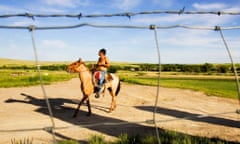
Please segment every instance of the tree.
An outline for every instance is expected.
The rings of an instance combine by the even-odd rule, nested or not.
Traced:
[[[229,69],[230,68],[226,65],[220,65],[218,69],[218,72],[223,73],[227,73]]]
[[[203,64],[201,67],[201,71],[204,72],[210,72],[213,68],[214,67],[213,64],[207,63]]]

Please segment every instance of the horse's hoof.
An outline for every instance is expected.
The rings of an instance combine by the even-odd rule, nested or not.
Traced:
[[[110,108],[109,111],[110,114],[113,110],[113,108]]]

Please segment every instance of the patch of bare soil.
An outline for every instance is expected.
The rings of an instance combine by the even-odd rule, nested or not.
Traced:
[[[117,109],[111,113],[107,113],[111,103],[111,97],[109,94],[96,100],[94,96],[91,97],[92,110],[93,114],[90,118],[86,116],[87,108],[84,104],[77,118],[72,118],[73,112],[82,96],[80,89],[80,84],[79,79],[72,79],[71,81],[50,85],[45,87],[51,103],[54,115],[54,120],[57,127],[63,127],[67,126],[71,127],[67,129],[57,129],[56,132],[57,139],[66,138],[78,140],[84,142],[92,135],[101,134],[110,140],[123,133],[135,134],[144,133],[154,133],[154,125],[145,123],[135,123],[138,121],[152,120],[153,111],[153,107],[156,95],[156,87],[132,85],[123,83],[119,96],[117,96]],[[234,112],[240,107],[237,100],[207,96],[200,92],[196,92],[189,90],[166,88],[160,88],[160,97],[158,103],[158,109],[156,117],[159,121],[158,125],[160,129],[167,129],[194,135],[212,137],[217,137],[221,139],[240,142],[240,115]],[[51,126],[51,122],[48,115],[48,111],[43,96],[41,89],[38,85],[33,87],[11,88],[0,88],[0,102],[1,106],[0,113],[0,130],[43,128]],[[11,143],[11,139],[33,138],[35,143],[49,143],[52,139],[51,134],[45,130],[40,130],[36,131],[10,132],[0,132],[0,143]],[[96,124],[98,123],[105,123],[105,125],[93,125],[87,128],[79,127],[75,127],[75,125],[88,124]],[[121,123],[128,122],[133,122],[133,123],[118,125],[107,125],[107,123],[116,123]],[[182,118],[186,117],[189,119],[174,120],[177,118]],[[208,115],[212,116],[200,117],[198,115]],[[211,115],[212,114],[219,114],[217,115]]]

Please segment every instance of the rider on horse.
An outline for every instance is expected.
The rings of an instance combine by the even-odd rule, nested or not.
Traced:
[[[107,69],[110,65],[108,58],[106,56],[106,49],[100,49],[98,54],[99,56],[98,62],[97,63],[95,71],[96,69],[96,71],[94,75],[97,82],[97,87],[98,85],[96,97],[98,98],[103,91],[104,87],[105,86],[103,86],[106,79]]]

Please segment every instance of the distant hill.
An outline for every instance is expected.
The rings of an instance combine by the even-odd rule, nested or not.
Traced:
[[[14,59],[0,58],[0,66],[7,65],[26,65],[28,66],[35,65],[35,61],[29,60],[22,60]],[[55,62],[45,61],[41,61],[40,63],[41,65],[45,65],[60,64],[68,64],[72,62],[62,61],[64,62]]]
[[[33,60],[24,60],[14,59],[0,58],[0,66],[7,65],[9,66],[10,64],[11,66],[18,65],[16,66],[22,65],[31,66],[35,65],[35,61]],[[47,65],[62,64],[69,64],[73,62],[74,61],[41,61],[40,64],[43,65]],[[111,65],[118,65],[122,66],[131,65],[135,63],[121,62],[111,62]],[[85,61],[86,64],[94,64],[97,62],[95,61]]]

